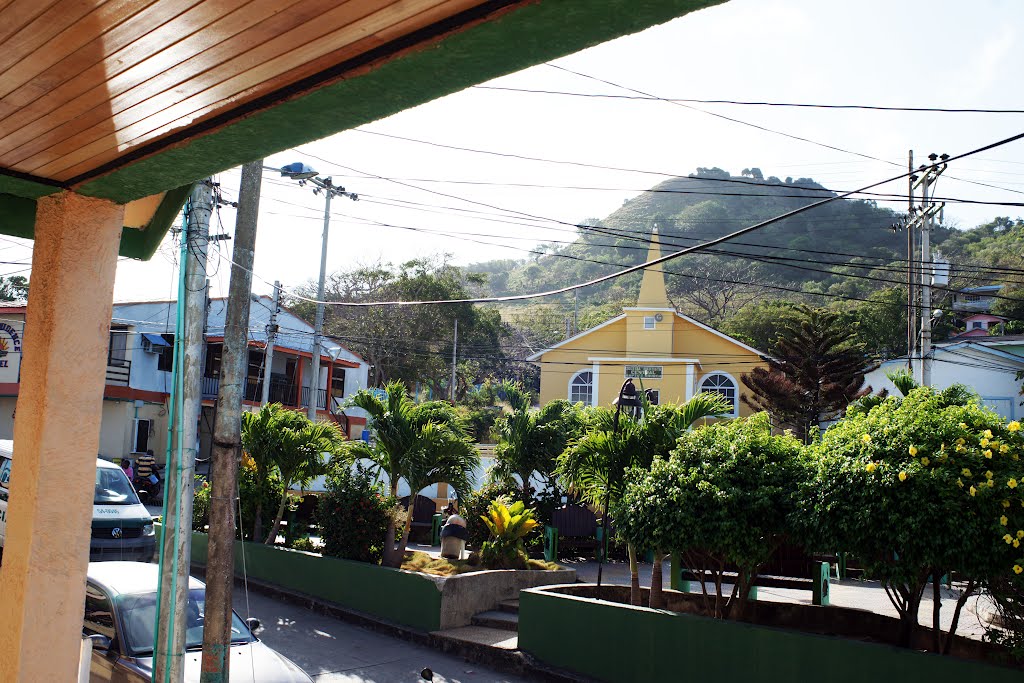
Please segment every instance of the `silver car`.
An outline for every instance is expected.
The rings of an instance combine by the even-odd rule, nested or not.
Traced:
[[[151,682],[159,565],[134,562],[96,562],[89,564],[83,633],[94,641],[90,675],[91,682]],[[252,634],[260,627],[257,619],[249,619],[246,623],[233,612],[230,666],[231,682],[274,683],[312,683],[312,679],[295,664],[270,648]],[[205,601],[205,584],[190,576],[186,624],[185,681],[199,682]]]

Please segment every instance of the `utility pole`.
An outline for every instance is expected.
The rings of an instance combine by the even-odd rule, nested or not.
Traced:
[[[908,155],[908,208],[906,231],[907,230],[907,336],[908,344],[907,369],[913,371],[913,361],[916,348],[917,316],[917,303],[915,289],[916,280],[915,269],[916,250],[915,249],[914,230],[911,223],[915,212],[914,201],[914,183],[917,178],[913,173],[913,150],[909,150]]]
[[[947,154],[939,155],[932,153],[928,158],[932,164],[919,166],[921,176],[913,181],[912,189],[921,188],[921,205],[914,222],[915,226],[919,225],[921,230],[920,245],[920,309],[920,361],[917,381],[923,386],[930,386],[931,372],[932,332],[931,326],[932,310],[931,296],[932,280],[934,275],[930,247],[930,233],[932,219],[944,209],[944,203],[935,204],[930,197],[929,191],[946,168]]]
[[[197,184],[191,194],[185,230],[182,236],[181,267],[184,273],[179,276],[179,299],[175,341],[175,389],[172,395],[173,435],[171,454],[165,474],[164,525],[160,551],[160,575],[158,589],[157,632],[155,637],[153,679],[156,683],[181,683],[184,675],[185,635],[190,559],[193,494],[198,421],[201,405],[201,364],[203,352],[203,332],[206,314],[206,265],[213,186],[209,178]]]
[[[452,360],[452,371],[450,393],[450,399],[453,404],[455,403],[456,391],[456,371],[457,357],[458,335],[458,320],[456,317],[454,325],[453,347]]]
[[[261,405],[268,405],[269,399],[272,376],[272,365],[277,332],[278,332],[277,315],[280,310],[281,282],[275,280],[274,285],[274,302],[269,324],[266,329],[267,337],[267,341],[265,353],[264,371],[261,400]]]
[[[312,184],[314,194],[325,193],[325,205],[319,280],[312,353],[310,386],[310,397],[307,415],[312,422],[317,420],[316,412],[319,392],[320,346],[323,334],[325,281],[326,275],[326,262],[329,232],[331,200],[335,196],[343,196],[358,201],[358,194],[345,191],[344,187],[333,185],[332,177],[318,178],[316,171],[304,163],[297,162],[277,169],[282,176],[297,180],[300,186],[304,186],[307,182]]]
[[[209,537],[201,673],[201,683],[227,683],[229,676],[233,585],[235,518],[234,512],[241,445],[241,416],[248,362],[248,334],[251,286],[262,174],[262,160],[242,166],[226,315],[221,375],[218,392],[211,459],[212,475],[209,517]]]

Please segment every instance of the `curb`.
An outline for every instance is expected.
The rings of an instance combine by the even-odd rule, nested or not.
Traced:
[[[505,673],[520,675],[545,683],[590,683],[594,680],[572,672],[551,667],[538,661],[528,654],[518,650],[512,651],[444,636],[441,632],[429,633],[413,629],[300,592],[287,589],[251,578],[246,580],[236,574],[234,581],[237,586],[250,589],[274,599],[296,605],[322,615],[334,618],[383,634],[437,650],[443,653],[457,656],[471,663],[486,665]],[[192,564],[191,573],[205,578],[205,565]]]

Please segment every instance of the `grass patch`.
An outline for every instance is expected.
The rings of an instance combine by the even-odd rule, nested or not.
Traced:
[[[469,559],[457,560],[452,560],[444,558],[436,558],[422,552],[406,552],[401,568],[405,570],[425,573],[442,576],[449,576],[476,571],[480,571],[486,569],[477,563],[471,563]],[[542,571],[563,569],[562,567],[554,563],[541,560],[529,559],[528,564],[529,569]]]

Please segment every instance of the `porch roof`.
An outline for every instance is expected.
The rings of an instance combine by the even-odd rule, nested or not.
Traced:
[[[176,2],[101,0],[0,0],[0,40],[5,46],[0,62],[0,233],[25,237],[34,235],[35,199],[64,189],[129,205],[121,253],[148,259],[175,218],[194,180],[392,114],[478,83],[662,22],[723,0],[348,0],[332,4],[311,0],[183,0]]]

